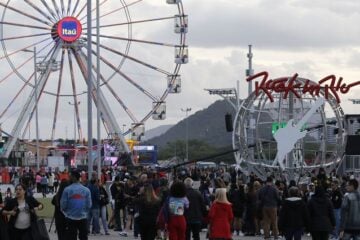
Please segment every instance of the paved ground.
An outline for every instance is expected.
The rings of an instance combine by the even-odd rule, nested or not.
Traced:
[[[96,240],[100,239],[113,240],[120,240],[118,239],[126,240],[126,239],[130,240],[134,240],[137,238],[134,238],[132,233],[127,237],[120,236],[117,232],[110,230],[110,235],[91,235],[89,236],[89,240]],[[240,237],[236,236],[232,238],[234,239],[232,240],[238,240],[242,239],[249,240],[263,240],[263,237],[257,236],[259,237]],[[53,229],[50,233],[50,239],[53,240],[57,240],[57,236],[55,232],[54,231],[54,227],[53,225]],[[204,231],[202,232],[201,233],[201,240],[206,240],[206,232]],[[309,237],[303,237],[302,239],[308,240],[312,239]],[[50,218],[48,221],[47,219],[48,230],[49,228],[50,222]],[[137,239],[140,240],[140,238]]]

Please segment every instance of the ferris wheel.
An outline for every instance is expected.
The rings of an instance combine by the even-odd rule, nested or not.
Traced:
[[[87,99],[88,79],[92,82],[92,102],[100,110],[102,126],[108,134],[118,138],[124,151],[128,151],[124,136],[128,135],[132,138],[138,138],[143,134],[145,121],[149,119],[160,120],[166,118],[166,97],[170,94],[179,93],[181,89],[181,78],[179,73],[181,65],[188,62],[188,49],[186,43],[186,34],[188,30],[188,19],[181,0],[163,0],[159,1],[147,0],[100,0],[99,5],[99,24],[97,28],[96,8],[91,9],[93,14],[91,31],[92,53],[92,78],[87,77],[87,24],[87,0],[26,0],[22,1],[12,0],[1,0],[0,5],[0,39],[2,52],[0,56],[1,69],[0,80],[0,117],[1,131],[9,135],[9,140],[5,145],[2,156],[7,158],[18,139],[31,139],[33,135],[30,131],[34,121],[34,116],[38,111],[41,138],[54,140],[68,137],[67,130],[74,126],[74,138],[83,139],[82,127],[86,124]],[[96,89],[96,75],[100,71],[100,90]],[[100,65],[95,64],[97,55],[99,55]],[[100,41],[97,41],[96,29],[98,29]]]

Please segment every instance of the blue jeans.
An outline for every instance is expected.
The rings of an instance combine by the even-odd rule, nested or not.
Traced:
[[[336,223],[334,231],[332,232],[332,236],[335,236],[333,237],[338,238],[339,234],[340,221],[341,213],[341,209],[334,209],[333,212],[334,212],[335,220],[335,225]]]
[[[94,208],[96,209],[90,209],[88,217],[88,232],[90,232],[90,229],[92,223],[92,232],[96,233],[100,233],[99,216],[100,218],[100,209],[98,208]]]
[[[100,209],[101,216],[100,214],[101,218],[101,219],[104,231],[106,233],[108,232],[108,228],[107,224],[106,215],[107,212],[106,205],[105,206],[101,206],[101,211]]]

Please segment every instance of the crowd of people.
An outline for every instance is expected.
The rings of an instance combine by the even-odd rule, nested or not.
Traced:
[[[45,198],[47,193],[54,193],[52,203],[55,207],[54,219],[59,240],[86,240],[90,234],[118,234],[123,237],[132,236],[146,240],[160,239],[181,240],[200,240],[200,231],[205,230],[208,238],[214,240],[238,238],[245,236],[260,236],[266,239],[300,239],[307,234],[315,240],[330,239],[360,239],[360,195],[358,189],[358,181],[352,176],[327,176],[324,170],[320,169],[317,175],[311,175],[304,181],[297,182],[293,180],[287,181],[278,176],[269,176],[263,181],[252,173],[248,176],[234,169],[219,168],[213,169],[181,169],[170,174],[150,169],[137,173],[122,169],[104,169],[100,177],[94,173],[87,177],[86,172],[75,169],[68,173],[39,173],[34,176],[23,174],[16,185],[14,197],[7,195],[4,200],[0,197],[2,221],[7,224],[7,232],[11,239],[20,240],[31,239],[32,224],[36,219],[36,211],[43,209],[43,205],[33,197],[33,191],[40,191]]]

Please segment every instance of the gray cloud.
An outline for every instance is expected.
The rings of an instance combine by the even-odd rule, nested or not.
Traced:
[[[260,48],[271,49],[286,49],[317,48],[359,45],[360,30],[355,23],[360,21],[359,8],[359,2],[347,1],[352,4],[339,13],[335,11],[335,6],[330,10],[327,5],[330,1],[318,0],[317,7],[311,8],[309,4],[314,1],[292,1],[276,0],[274,1],[252,1],[248,4],[224,4],[224,1],[192,1],[188,3],[186,9],[190,16],[190,32],[189,41],[192,46],[221,47],[226,47],[242,46],[252,43]],[[339,0],[336,5],[341,5]],[[304,2],[308,4],[300,4]]]

